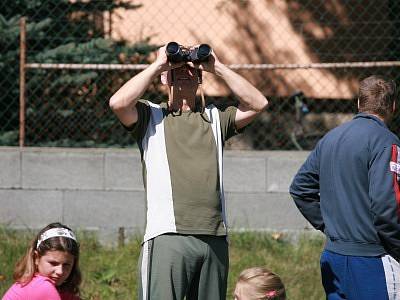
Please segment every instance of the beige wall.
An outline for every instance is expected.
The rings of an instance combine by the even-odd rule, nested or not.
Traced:
[[[346,7],[338,1],[314,1],[326,15],[330,16],[324,22],[316,15],[312,1],[307,1],[312,9],[308,10],[301,6],[302,1],[264,0],[144,0],[129,2],[143,5],[140,9],[126,11],[121,9],[113,14],[112,35],[114,39],[124,39],[134,42],[150,37],[150,42],[161,45],[173,40],[186,45],[201,43],[209,43],[223,62],[229,64],[302,64],[324,62],[332,62],[321,57],[316,49],[334,50],[345,46],[340,30],[351,37],[351,29],[356,34],[360,34],[349,16],[350,11],[363,8],[352,6],[350,1]],[[296,70],[248,70],[240,72],[265,93],[269,95],[285,96],[296,90],[303,90],[309,97],[324,98],[353,98],[357,87],[357,73],[352,70],[339,71],[330,69]],[[205,84],[207,93],[213,95],[223,94],[225,90],[223,85],[214,78],[210,80],[206,77]],[[383,11],[383,19],[387,13],[385,6],[386,1],[373,0],[375,8]],[[362,29],[367,33],[371,28]],[[386,46],[381,44],[374,47]],[[350,60],[357,61],[351,56]],[[353,49],[356,53],[360,49]]]

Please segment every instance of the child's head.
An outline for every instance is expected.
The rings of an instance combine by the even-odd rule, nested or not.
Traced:
[[[254,267],[243,270],[239,276],[238,280],[236,284],[234,295],[234,300],[282,300],[286,299],[285,288],[279,276],[275,274],[267,269],[262,267]]]
[[[32,242],[25,255],[17,264],[14,273],[14,280],[25,284],[30,282],[35,273],[48,277],[53,280],[60,291],[66,291],[74,293],[78,293],[81,280],[81,276],[79,268],[79,245],[74,234],[71,229],[66,226],[59,223],[51,223],[41,230],[39,232]]]

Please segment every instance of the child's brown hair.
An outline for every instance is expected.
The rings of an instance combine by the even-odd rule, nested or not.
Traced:
[[[39,232],[32,241],[26,253],[16,264],[13,276],[14,280],[24,285],[28,284],[32,279],[35,273],[37,272],[35,262],[35,251],[40,257],[46,254],[47,251],[62,251],[71,254],[74,258],[74,264],[69,276],[57,289],[61,292],[69,292],[79,296],[79,286],[82,280],[79,265],[79,244],[75,239],[64,236],[55,236],[42,240],[42,235],[47,231],[54,228],[66,229],[73,234],[70,228],[60,223],[51,223],[39,231]]]

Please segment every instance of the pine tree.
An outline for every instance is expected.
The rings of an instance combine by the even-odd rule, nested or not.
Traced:
[[[131,46],[125,41],[115,41],[106,38],[103,16],[105,12],[113,12],[116,8],[135,9],[141,6],[119,1],[80,1],[72,2],[68,0],[6,0],[0,6],[0,72],[7,75],[0,79],[1,92],[0,97],[0,120],[2,124],[0,128],[0,145],[18,145],[19,75],[19,21],[21,16],[27,17],[27,62],[54,63],[148,63],[147,55],[156,48],[150,44],[148,39]],[[61,70],[29,69],[26,75],[26,94],[27,98],[26,113],[26,145],[87,146],[102,146],[116,144],[128,144],[132,142],[125,139],[116,120],[109,111],[107,101],[113,92],[121,83],[131,76],[130,72],[78,70]]]

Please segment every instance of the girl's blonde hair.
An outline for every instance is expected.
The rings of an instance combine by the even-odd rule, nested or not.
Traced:
[[[284,285],[282,281],[278,275],[263,267],[253,267],[244,270],[240,273],[237,284],[242,284],[244,283],[251,289],[252,293],[256,299],[275,300],[286,300],[286,294]]]
[[[58,237],[52,237],[43,241],[38,245],[38,241],[41,235],[46,231],[52,228],[65,228],[72,231],[70,228],[60,223],[51,223],[41,230],[32,241],[26,253],[16,264],[13,276],[14,280],[24,285],[28,284],[32,279],[35,273],[37,272],[35,262],[35,251],[38,253],[39,257],[45,255],[47,251],[61,251],[66,252],[74,256],[74,265],[68,278],[57,289],[61,292],[69,292],[78,295],[80,294],[79,286],[82,280],[79,265],[79,244],[74,240],[70,238],[57,236]]]

